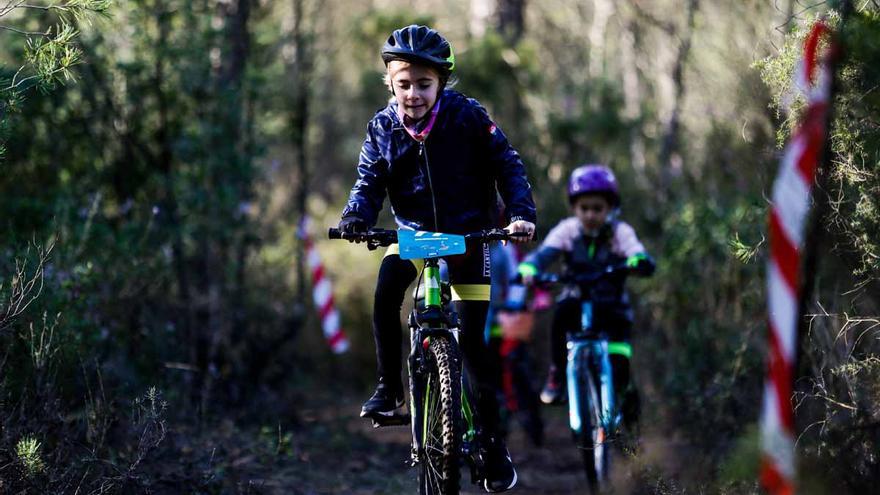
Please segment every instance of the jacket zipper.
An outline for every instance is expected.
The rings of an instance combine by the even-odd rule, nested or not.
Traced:
[[[424,156],[424,163],[425,163],[429,186],[431,194],[434,222],[434,230],[435,232],[439,231],[439,226],[435,196],[432,180],[429,162],[426,150],[426,146],[424,141],[419,141],[419,156]]]

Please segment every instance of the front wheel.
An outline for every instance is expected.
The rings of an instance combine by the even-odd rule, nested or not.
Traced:
[[[461,417],[461,365],[457,347],[446,337],[432,337],[425,353],[427,374],[424,378],[424,391],[420,407],[421,448],[419,454],[419,477],[420,495],[459,495],[460,461],[462,434]]]
[[[610,470],[610,444],[608,437],[607,427],[602,420],[602,408],[601,397],[597,383],[589,372],[578,378],[578,406],[581,413],[582,423],[580,431],[576,433],[577,444],[582,456],[589,487],[592,494],[598,494],[608,486],[608,477]]]

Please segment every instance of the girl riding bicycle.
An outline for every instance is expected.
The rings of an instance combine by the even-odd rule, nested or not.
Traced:
[[[387,193],[399,228],[452,233],[465,233],[494,227],[491,214],[496,207],[496,188],[507,206],[508,231],[534,234],[536,211],[522,161],[499,128],[492,121],[480,103],[446,87],[456,63],[450,43],[434,29],[412,25],[394,31],[383,46],[381,56],[386,65],[386,83],[393,96],[389,104],[370,120],[358,163],[358,175],[338,228],[347,233],[366,231],[374,225]],[[482,445],[486,446],[487,491],[504,491],[516,484],[516,475],[508,451],[498,433],[498,405],[494,394],[492,361],[482,359],[487,349],[482,334],[488,308],[490,271],[487,246],[479,250],[447,259],[454,303],[461,320],[460,344],[466,365],[476,386],[478,412],[485,431]],[[389,416],[404,408],[404,389],[401,377],[401,340],[400,310],[407,289],[419,272],[411,261],[400,259],[397,245],[391,245],[381,263],[374,299],[373,332],[376,345],[378,384],[372,397],[362,406],[361,417]]]
[[[631,273],[641,276],[650,276],[656,267],[631,226],[619,220],[620,194],[613,172],[605,165],[585,165],[573,170],[568,185],[568,196],[574,215],[563,220],[552,229],[540,247],[528,255],[518,269],[526,285],[561,255],[564,259],[567,271],[573,275],[597,272],[609,266],[625,263]],[[615,391],[626,423],[633,424],[638,418],[638,396],[630,378],[630,335],[633,323],[631,307],[625,290],[625,274],[617,277],[606,277],[599,280],[593,290],[593,325],[608,332],[611,343],[609,347]],[[566,332],[579,328],[581,315],[581,305],[576,288],[571,288],[562,294],[556,305],[552,326],[552,360],[546,384],[541,393],[541,401],[548,404],[562,403],[565,399]]]

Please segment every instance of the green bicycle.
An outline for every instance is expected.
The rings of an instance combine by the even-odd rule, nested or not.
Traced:
[[[469,246],[495,241],[509,240],[513,237],[527,234],[511,234],[499,228],[463,235],[405,230],[388,230],[376,229],[362,233],[346,233],[331,227],[328,238],[366,243],[369,250],[398,243],[401,259],[424,259],[424,264],[414,296],[414,308],[408,319],[411,341],[408,363],[411,414],[372,418],[374,427],[411,424],[412,442],[410,465],[418,468],[419,495],[458,495],[460,488],[460,467],[465,462],[469,465],[473,484],[483,484],[484,461],[479,443],[480,428],[467,382],[464,377],[458,339],[459,318],[451,308],[451,290],[448,283],[441,280],[439,259],[443,257],[464,254]]]

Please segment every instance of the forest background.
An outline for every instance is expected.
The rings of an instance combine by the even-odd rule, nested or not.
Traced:
[[[28,3],[5,0],[0,1],[0,476],[0,493],[397,493],[409,478],[387,445],[349,424],[375,378],[369,313],[379,254],[324,240],[325,227],[335,225],[355,175],[356,160],[367,120],[387,101],[378,49],[392,29],[414,22],[430,24],[448,36],[456,51],[457,89],[480,100],[523,156],[537,201],[541,236],[567,213],[562,189],[569,172],[582,162],[607,162],[621,179],[624,218],[634,226],[660,266],[653,279],[633,282],[639,321],[635,361],[647,433],[662,444],[638,461],[636,493],[754,493],[766,326],[764,294],[767,200],[782,146],[801,107],[788,90],[805,27],[823,13],[839,28],[846,49],[838,72],[830,155],[817,196],[818,261],[795,393],[804,493],[868,493],[880,479],[880,359],[877,348],[880,260],[880,94],[880,5],[861,0],[843,21],[831,2],[666,0],[430,0],[410,1],[370,0],[65,0]],[[343,356],[330,354],[314,311],[297,223],[307,211],[352,347]],[[546,360],[546,328],[536,330],[535,355]],[[386,209],[380,225],[393,225]]]

